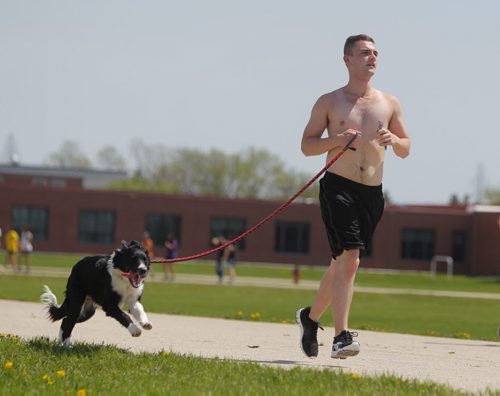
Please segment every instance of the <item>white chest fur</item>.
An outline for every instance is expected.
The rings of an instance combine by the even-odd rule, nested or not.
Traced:
[[[144,286],[144,284],[142,284],[137,288],[132,287],[132,286],[127,278],[121,275],[121,271],[113,267],[112,261],[113,257],[108,260],[107,266],[107,270],[111,277],[111,286],[114,291],[121,297],[119,305],[122,307],[126,304],[130,307],[133,306],[142,294]]]

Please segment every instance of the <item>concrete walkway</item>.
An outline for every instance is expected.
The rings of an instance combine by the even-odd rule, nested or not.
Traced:
[[[340,370],[349,373],[376,376],[386,373],[410,379],[427,380],[445,384],[455,388],[477,393],[484,391],[488,388],[500,391],[500,343],[485,341],[476,341],[361,331],[358,338],[362,349],[359,356],[344,360],[336,360],[329,357],[333,329],[329,328],[319,332],[320,356],[313,360],[305,358],[299,348],[299,330],[298,325],[265,323],[159,314],[148,314],[154,328],[150,331],[144,331],[141,337],[133,338],[114,320],[106,317],[101,310],[90,321],[77,325],[73,333],[74,342],[107,343],[136,352],[158,352],[163,350],[209,358],[215,357],[252,362],[284,368],[291,368],[297,366],[318,369]],[[0,332],[28,338],[43,336],[56,340],[60,323],[51,323],[46,318],[46,312],[42,304],[0,300]]]

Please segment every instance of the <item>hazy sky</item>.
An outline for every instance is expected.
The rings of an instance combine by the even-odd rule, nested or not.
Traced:
[[[475,197],[478,185],[500,188],[499,72],[500,68],[500,1],[380,1],[211,0],[154,1],[108,0],[62,1],[0,0],[0,148],[5,146],[8,135],[13,134],[23,164],[41,164],[67,140],[75,141],[92,160],[100,148],[112,144],[126,157],[130,156],[130,141],[138,137],[149,144],[206,149],[217,148],[231,154],[250,146],[266,149],[275,154],[294,170],[315,173],[324,166],[324,157],[304,157],[300,151],[300,139],[313,104],[319,96],[345,84],[348,74],[342,60],[342,49],[346,36],[366,32],[374,37],[380,54],[374,86],[399,97],[413,144],[411,157],[400,160],[390,151],[386,159],[384,186],[396,203],[447,203],[451,193]]]

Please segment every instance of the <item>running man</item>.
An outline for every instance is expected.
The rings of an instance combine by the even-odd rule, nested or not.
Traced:
[[[387,147],[392,147],[393,152],[400,158],[408,157],[410,150],[410,139],[404,124],[401,106],[397,98],[372,87],[371,80],[376,71],[378,55],[374,40],[366,34],[348,37],[345,43],[343,59],[347,68],[349,77],[347,85],[320,97],[313,107],[310,119],[304,131],[301,144],[302,152],[307,156],[327,154],[327,162],[343,149],[353,136],[357,136],[347,152],[330,167],[320,181],[320,207],[331,251],[331,262],[322,279],[313,306],[297,310],[297,321],[301,329],[301,347],[306,356],[314,359],[318,354],[317,332],[321,316],[331,304],[335,331],[331,358],[344,358],[357,355],[361,345],[352,338],[358,334],[348,331],[348,317],[352,299],[354,280],[360,261],[360,251],[367,247],[384,210],[384,200],[382,188],[383,165]],[[325,130],[328,136],[322,137]]]

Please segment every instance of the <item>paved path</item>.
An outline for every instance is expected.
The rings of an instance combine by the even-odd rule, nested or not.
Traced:
[[[73,340],[100,344],[104,342],[136,352],[157,352],[163,350],[203,357],[215,357],[253,362],[285,368],[298,366],[320,369],[340,370],[365,375],[377,375],[388,373],[411,379],[429,380],[472,392],[483,392],[487,387],[500,391],[500,343],[485,341],[476,341],[360,331],[359,339],[362,349],[359,356],[345,360],[334,360],[329,357],[330,344],[334,329],[328,328],[319,333],[320,355],[316,360],[305,359],[299,348],[299,330],[297,325],[250,322],[220,319],[154,314],[148,314],[154,329],[150,331],[144,331],[140,338],[132,338],[114,319],[106,318],[102,311],[98,311],[92,320],[77,325],[73,333]],[[44,336],[54,339],[58,337],[59,324],[47,321],[44,307],[40,304],[0,300],[0,332],[19,335],[25,338]]]

